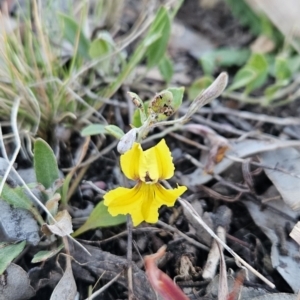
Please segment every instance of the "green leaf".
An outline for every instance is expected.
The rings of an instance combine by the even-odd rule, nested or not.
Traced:
[[[117,126],[113,125],[108,125],[104,127],[107,132],[108,133],[118,139],[122,138],[125,133],[124,133],[122,129]]]
[[[124,135],[124,132],[118,126],[112,125],[95,124],[91,124],[86,127],[81,131],[81,135],[84,136],[96,135],[101,134],[109,134],[119,139]]]
[[[271,102],[273,97],[276,93],[277,92],[284,87],[290,82],[286,80],[281,80],[283,81],[279,81],[274,84],[269,86],[265,89],[264,93],[268,100],[268,104],[269,103]]]
[[[15,188],[10,187],[10,186],[5,183],[1,194],[1,199],[2,199],[9,204],[16,208],[26,209],[32,213],[37,221],[41,224],[45,223],[39,212],[33,205],[33,204],[30,198],[28,197],[27,192],[24,188],[19,186]],[[1,177],[0,180],[2,179]]]
[[[102,57],[107,55],[112,52],[113,48],[113,41],[110,36],[111,35],[105,34],[103,32],[102,36],[97,39],[93,40],[90,45],[89,53],[90,57],[94,59]]]
[[[246,49],[223,48],[204,54],[200,59],[200,62],[203,69],[203,72],[207,75],[212,75],[217,67],[226,67],[226,68],[234,66],[241,66],[245,64],[249,58],[250,54],[250,50]]]
[[[140,110],[138,109],[136,109],[133,114],[132,121],[133,122],[131,122],[134,127],[138,128],[142,126],[141,115]]]
[[[255,79],[256,75],[256,74],[255,70],[248,69],[244,68],[244,69],[239,70],[235,76],[232,84],[230,85],[228,89],[229,91],[238,89],[242,87],[244,87]]]
[[[78,48],[77,50],[80,55],[85,58],[87,59],[91,58],[89,56],[90,43],[88,39],[86,38],[81,29],[79,26],[80,24],[68,15],[67,15],[60,13],[58,15],[62,24],[63,35],[65,39],[71,43],[75,47],[78,43]]]
[[[29,210],[31,211],[33,207],[33,203],[31,201],[25,193],[24,189],[21,187],[12,188],[7,184],[5,183],[1,194],[1,198],[9,204],[16,208],[20,208],[24,209]]]
[[[256,76],[254,80],[247,85],[246,90],[245,92],[248,93],[260,87],[265,83],[267,79],[269,66],[266,58],[265,55],[257,53],[253,53],[249,60],[248,65],[249,65],[249,69],[251,68],[256,71]]]
[[[142,117],[139,109],[136,109],[133,114],[132,123],[134,127],[139,128],[143,123],[142,118],[143,120],[143,115]],[[148,116],[148,112],[149,100],[148,100],[143,103],[144,107],[145,115],[147,119]]]
[[[165,54],[170,34],[171,28],[171,22],[170,17],[166,8],[162,6],[156,15],[155,19],[152,24],[147,35],[149,37],[156,34],[160,34],[160,37],[148,47],[146,54],[147,60],[147,68],[151,68],[157,65]]]
[[[127,64],[123,68],[117,78],[113,81],[111,85],[104,89],[102,96],[105,98],[110,98],[130,75],[135,69],[135,68],[145,56],[151,45],[152,45],[162,37],[160,32],[151,31],[152,26],[147,34],[135,50],[131,56]],[[154,22],[152,25],[158,22],[157,20],[160,18],[161,12],[160,14],[160,10],[156,15]],[[96,109],[100,108],[102,104],[99,101],[99,104],[93,107]]]
[[[204,76],[195,80],[192,84],[188,89],[188,96],[189,100],[193,100],[204,90],[211,85],[214,80],[214,78],[210,76]]]
[[[292,73],[289,67],[287,59],[281,56],[277,56],[275,60],[275,74],[276,80],[280,81],[285,80],[290,80],[292,76]]]
[[[250,27],[251,32],[257,35],[261,34],[262,31],[260,17],[256,14],[253,11],[245,1],[235,0],[225,0],[226,4],[230,7],[231,11],[237,18],[241,24],[245,26]]]
[[[248,62],[247,61],[247,65],[252,67],[254,69],[259,72],[266,72],[268,69],[268,63],[266,58],[264,54],[257,53],[253,53],[250,58]]]
[[[50,146],[43,140],[39,138],[35,141],[34,146],[34,167],[36,175],[37,182],[42,184],[46,189],[50,188],[57,179],[59,179],[59,172],[57,164],[56,158]]]
[[[64,244],[61,244],[60,246],[49,251],[40,251],[37,253],[36,253],[32,259],[31,263],[36,263],[45,261],[50,258],[54,256],[58,253],[64,248]]]
[[[173,63],[172,62],[168,57],[164,56],[159,63],[159,69],[161,74],[166,82],[169,83],[171,80],[173,76],[174,71],[173,67]]]
[[[4,274],[3,273],[9,265],[23,250],[26,244],[26,241],[22,241],[21,243],[15,244],[6,245],[3,243],[0,244],[0,275]]]
[[[168,88],[167,91],[171,92],[173,96],[172,105],[172,106],[174,109],[174,111],[178,110],[182,103],[183,99],[183,97],[185,89],[184,87],[177,87],[175,88]]]
[[[293,73],[297,72],[300,68],[300,57],[298,54],[297,56],[289,57],[288,62],[288,66],[292,73]]]
[[[167,119],[169,117],[174,114],[175,111],[173,93],[168,90],[164,90],[157,94],[150,100],[148,108],[148,113],[154,116],[155,116],[155,122],[156,122]]]
[[[264,94],[268,99],[269,100],[273,97],[276,92],[281,88],[279,85],[275,84],[270,86],[269,86],[265,89]]]
[[[92,124],[82,129],[81,134],[83,136],[89,136],[93,135],[104,134],[106,133],[105,129],[106,125],[100,124]]]
[[[114,217],[110,215],[108,211],[106,206],[104,205],[104,201],[102,201],[98,203],[98,204],[94,209],[89,217],[85,223],[71,235],[75,237],[89,230],[94,229],[100,227],[106,227],[113,226],[125,223],[127,217],[123,215],[119,215]]]
[[[245,87],[245,92],[246,94],[262,86],[266,82],[269,68],[268,63],[266,57],[262,54],[257,53],[253,53],[247,63],[243,68],[239,70],[234,78],[232,85],[227,90],[233,90]]]
[[[140,98],[137,94],[132,92],[128,92],[128,94],[131,98],[133,103],[137,109],[138,109],[141,123],[144,123],[146,121],[147,117],[147,113],[146,108],[143,101]]]

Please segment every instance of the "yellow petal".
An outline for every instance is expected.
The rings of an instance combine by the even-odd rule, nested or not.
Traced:
[[[133,180],[138,180],[139,176],[140,161],[143,155],[143,151],[140,144],[136,143],[134,143],[132,148],[128,151],[121,155],[120,161],[121,165],[121,168],[126,177]]]
[[[185,186],[177,186],[177,188],[173,189],[166,189],[160,184],[155,184],[156,192],[156,201],[159,201],[165,205],[169,207],[170,207],[174,206],[176,199],[184,193],[187,189],[187,187]]]
[[[158,220],[158,210],[162,205],[166,205],[169,207],[174,206],[176,199],[185,192],[187,188],[184,186],[179,186],[175,189],[166,190],[161,184],[157,183],[158,184],[144,184],[142,189],[147,196],[147,200],[142,202],[142,214],[146,222],[151,223],[156,223]]]
[[[109,213],[114,216],[121,214],[130,214],[132,218],[133,224],[135,226],[139,225],[143,221],[150,223],[156,223],[158,220],[158,210],[162,205],[173,206],[176,200],[187,188],[184,186],[179,186],[175,189],[167,190],[158,183],[156,184],[146,184],[140,181],[135,187],[131,189],[120,187],[109,192],[104,197],[104,203],[108,208]]]
[[[141,180],[145,182],[151,182],[155,183],[159,180],[171,178],[174,173],[174,165],[172,159],[171,152],[166,144],[163,138],[157,145],[143,152],[143,157],[140,161],[139,175]]]
[[[141,184],[137,184],[134,188],[131,189],[120,187],[110,191],[104,195],[104,205],[108,206],[108,210],[111,215],[114,216],[121,214],[125,215],[130,214],[132,218],[134,225],[135,226],[139,225],[144,219],[141,212],[141,207],[143,199],[143,192],[141,192]]]

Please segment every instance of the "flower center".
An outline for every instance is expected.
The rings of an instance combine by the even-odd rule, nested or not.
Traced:
[[[155,180],[151,179],[150,175],[149,174],[147,170],[146,173],[146,174],[144,178],[145,182],[146,183],[150,184],[155,183]]]

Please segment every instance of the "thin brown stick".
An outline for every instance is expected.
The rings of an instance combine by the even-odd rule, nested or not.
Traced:
[[[158,220],[157,224],[165,229],[173,232],[176,233],[181,236],[188,242],[193,245],[203,250],[208,251],[209,251],[209,248],[206,246],[196,241],[185,234],[176,228],[169,225],[159,220]]]
[[[127,263],[128,265],[127,269],[128,289],[128,300],[133,300],[135,299],[133,289],[133,285],[132,266],[132,230],[133,226],[131,216],[129,215],[127,215],[127,229],[128,233],[127,242]]]

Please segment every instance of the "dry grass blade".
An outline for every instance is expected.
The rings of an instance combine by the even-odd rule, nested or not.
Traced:
[[[228,300],[228,294],[229,290],[228,289],[228,285],[227,276],[225,259],[222,247],[218,244],[218,246],[220,257],[220,268],[219,281],[219,285],[218,300]]]
[[[217,240],[213,240],[211,248],[204,268],[202,273],[202,277],[205,279],[209,279],[208,278],[212,279],[216,276],[215,275],[220,258],[220,254],[223,250],[223,248],[221,244],[219,244]],[[220,206],[217,211],[216,213],[216,217],[215,217],[217,224],[216,223],[217,230],[216,228],[216,233],[220,240],[222,240],[223,244],[227,243],[226,242],[226,230],[228,227],[231,221],[232,211],[225,206]]]
[[[197,213],[191,205],[185,200],[179,197],[179,201],[182,206],[190,212],[193,217],[199,224],[205,228],[207,232],[223,246],[236,260],[238,262],[254,274],[264,282],[271,288],[275,288],[275,285],[271,282],[268,279],[258,272],[250,265],[239,256],[229,247],[211,230]]]
[[[116,276],[103,286],[98,290],[91,295],[87,298],[84,300],[92,300],[94,299],[102,293],[110,286],[119,279],[119,278],[122,274],[123,273],[118,273]]]
[[[21,145],[21,144],[19,139],[15,139],[16,148],[11,159],[3,177],[0,184],[0,195],[1,195],[4,185],[16,159],[20,149]],[[11,117],[11,122],[12,130],[15,136],[18,136],[18,131],[17,120],[18,110],[20,102],[20,100],[21,99],[17,98],[14,103],[12,110]],[[7,158],[7,155],[4,147],[2,147],[5,154],[4,156]]]

